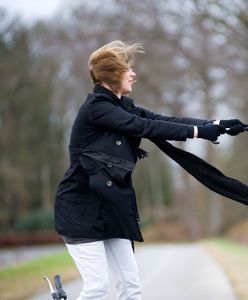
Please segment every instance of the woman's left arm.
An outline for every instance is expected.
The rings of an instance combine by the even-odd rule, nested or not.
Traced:
[[[214,120],[198,119],[194,118],[178,117],[171,117],[165,116],[158,114],[152,112],[148,110],[141,107],[137,107],[136,105],[136,110],[137,108],[140,112],[140,116],[144,118],[155,120],[168,121],[174,123],[178,123],[190,125],[200,125],[200,126],[208,124],[213,123]]]
[[[173,123],[178,123],[188,125],[202,126],[210,124],[215,124],[220,125],[226,128],[227,129],[226,133],[230,135],[234,136],[242,132],[248,128],[248,124],[245,124],[238,119],[219,120],[213,119],[214,120],[200,119],[195,118],[175,117],[170,117],[157,114],[146,109],[142,107],[135,106],[134,103],[133,99],[129,98],[130,97],[125,97],[129,106],[135,108],[136,112],[140,117],[153,120],[167,121]]]

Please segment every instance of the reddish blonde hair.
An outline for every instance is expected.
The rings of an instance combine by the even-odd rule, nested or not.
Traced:
[[[110,43],[106,44],[92,53],[89,58],[89,70],[94,83],[94,84],[99,85],[105,83],[110,87],[113,92],[117,93],[120,88],[121,82],[121,78],[123,73],[133,67],[134,63],[134,54],[138,52],[144,53],[143,49],[141,44],[137,44],[128,45],[121,41],[117,40]]]

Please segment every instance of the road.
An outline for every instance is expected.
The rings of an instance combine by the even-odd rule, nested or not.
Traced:
[[[51,245],[41,246],[43,245],[35,246],[31,246],[27,247],[27,246],[12,248],[0,249],[0,269],[6,267],[33,260],[41,256],[50,255],[54,253],[56,253],[60,250],[64,249],[64,245],[63,244],[59,244],[57,245]]]
[[[199,246],[194,244],[162,245],[144,245],[136,247],[136,255],[140,273],[140,278],[143,292],[142,300],[218,300],[222,299],[229,300],[238,300],[234,292],[226,275],[216,262],[208,255],[206,251]],[[68,296],[68,300],[76,300],[80,290],[81,280],[78,280],[63,286]],[[52,300],[51,296],[47,293],[28,300]],[[115,294],[113,289],[111,289],[109,300],[116,300]]]

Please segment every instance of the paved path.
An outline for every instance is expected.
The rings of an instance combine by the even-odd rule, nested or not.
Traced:
[[[35,258],[56,253],[60,250],[65,249],[63,244],[57,244],[59,245],[33,246],[27,246],[12,248],[0,249],[0,269],[9,266],[28,261],[35,259]]]
[[[142,300],[237,300],[233,290],[228,279],[220,267],[216,263],[200,246],[192,244],[180,244],[178,245],[147,245],[136,247],[136,251],[137,261],[139,266],[141,283],[143,288],[143,293]],[[64,286],[68,296],[68,300],[76,300],[80,290],[81,280],[78,280]],[[47,293],[28,300],[52,300],[51,296]],[[117,300],[112,289],[111,293],[109,300]]]

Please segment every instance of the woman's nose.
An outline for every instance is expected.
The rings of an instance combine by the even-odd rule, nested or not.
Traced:
[[[130,76],[132,77],[136,77],[136,73],[131,69],[130,70]]]

